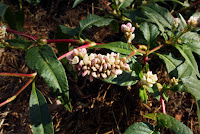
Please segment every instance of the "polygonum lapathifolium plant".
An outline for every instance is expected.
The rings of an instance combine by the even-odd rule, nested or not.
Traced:
[[[194,96],[197,106],[197,114],[200,122],[200,110],[199,100],[200,102],[199,78],[200,78],[197,59],[194,55],[200,56],[200,47],[198,30],[200,23],[199,15],[193,15],[186,21],[182,15],[173,16],[170,11],[161,4],[150,1],[144,1],[138,2],[131,0],[112,0],[111,7],[103,0],[102,1],[108,9],[110,14],[103,16],[99,16],[94,14],[90,14],[84,19],[80,21],[80,25],[74,28],[64,26],[60,25],[57,34],[57,39],[48,39],[38,38],[21,32],[24,23],[17,18],[14,25],[6,15],[6,10],[12,10],[2,3],[0,3],[1,10],[0,11],[1,20],[9,25],[6,26],[1,23],[0,28],[0,38],[2,46],[14,49],[22,49],[26,54],[25,58],[28,66],[37,73],[28,74],[12,73],[0,73],[0,76],[6,76],[29,77],[30,79],[14,96],[3,102],[0,106],[2,106],[13,100],[32,82],[32,90],[30,100],[30,114],[33,133],[42,132],[46,134],[54,133],[53,126],[45,99],[35,85],[35,80],[37,74],[41,76],[54,94],[70,112],[72,108],[69,95],[69,87],[65,69],[66,57],[69,64],[66,65],[69,71],[71,67],[79,76],[88,78],[91,82],[96,78],[112,84],[117,84],[121,86],[132,86],[137,84],[139,95],[143,103],[147,103],[149,93],[161,103],[162,113],[153,113],[144,116],[157,122],[156,126],[146,122],[139,122],[132,125],[125,131],[125,134],[136,134],[159,133],[159,131],[166,127],[178,134],[188,134],[192,133],[190,129],[182,123],[167,114],[167,110],[165,104],[170,97],[166,94],[170,90],[175,91],[188,92]],[[94,26],[99,27],[110,25],[116,31],[121,28],[121,32],[115,34],[123,36],[115,42],[103,43],[97,43],[90,41],[84,31]],[[166,82],[161,81],[161,77],[154,72],[151,65],[155,64],[152,57],[158,56],[165,64],[170,81]],[[111,51],[105,55],[98,53],[88,53],[87,48],[97,48],[108,49]],[[6,32],[16,34],[15,39],[6,40]],[[59,52],[57,57],[49,43],[56,43],[56,47]],[[83,0],[75,0],[74,7]],[[15,12],[14,18],[20,17],[19,12]],[[175,2],[183,5],[183,2],[171,1],[173,3]],[[76,47],[78,45],[82,46]]]

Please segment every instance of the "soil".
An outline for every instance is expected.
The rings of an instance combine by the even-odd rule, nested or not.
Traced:
[[[142,103],[138,95],[138,90],[140,86],[138,84],[130,87],[122,87],[102,82],[101,80],[96,79],[92,82],[90,82],[84,78],[79,77],[77,83],[66,69],[70,90],[70,98],[73,108],[71,112],[67,111],[60,103],[50,91],[48,87],[45,83],[42,78],[38,77],[36,86],[43,94],[47,100],[53,121],[56,134],[118,134],[123,133],[132,123],[143,121],[149,122],[156,124],[154,121],[144,118],[142,115],[155,112],[161,112],[160,102],[156,100],[150,95],[147,104]],[[57,2],[51,1],[46,2],[48,3],[42,2],[36,6],[31,6],[26,3],[22,6],[26,14],[24,32],[39,38],[42,37],[47,39],[51,39],[55,38],[55,32],[58,25],[64,25],[72,27],[78,26],[80,20],[85,18],[90,13],[100,15],[100,16],[105,14],[109,11],[102,2],[95,2],[89,1],[80,3],[76,8],[72,8],[73,1],[59,1]],[[31,134],[31,127],[29,117],[29,99],[31,91],[31,86],[28,86],[14,101],[0,108],[0,133],[5,134]],[[190,94],[177,92],[168,92],[169,96],[169,101],[166,105],[167,113],[182,122],[190,128],[194,134],[200,134],[197,113],[197,108],[194,99]],[[15,50],[7,48],[4,49],[0,48],[0,72],[25,73],[32,73],[34,71],[27,67],[25,60],[25,53],[20,50]],[[16,93],[28,80],[24,78],[8,77],[0,77],[0,102],[2,102]],[[88,38],[93,41],[98,42],[109,42],[118,40],[118,36],[108,27],[101,28],[93,28],[87,31]],[[150,59],[150,67],[153,72],[157,73],[160,83],[169,82],[169,80],[164,63],[157,57],[153,56]],[[19,2],[6,2],[6,3],[13,6],[13,8],[19,9]],[[160,132],[163,134],[172,134],[171,130],[165,129]],[[51,45],[56,52],[53,42]],[[11,38],[14,36],[10,35],[8,36]]]

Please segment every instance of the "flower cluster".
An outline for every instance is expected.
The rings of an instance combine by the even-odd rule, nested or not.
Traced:
[[[174,77],[171,79],[170,85],[174,86],[178,85],[179,80]]]
[[[191,16],[188,21],[188,23],[187,21],[188,25],[195,26],[199,26],[200,24],[200,17],[197,17]]]
[[[141,84],[142,86],[145,85],[148,87],[153,87],[153,83],[154,85],[158,79],[156,74],[152,74],[152,71],[148,71],[148,72],[144,74],[142,79],[141,80]]]
[[[125,37],[127,41],[127,43],[131,43],[134,38],[135,38],[135,34],[133,33],[135,29],[136,28],[131,26],[133,25],[130,23],[125,24],[127,25],[123,24],[121,26],[121,30],[125,35]]]
[[[121,74],[124,70],[126,71],[130,71],[130,67],[129,66],[126,62],[126,58],[125,57],[119,58],[119,53],[115,53],[113,52],[110,54],[104,55],[92,53],[88,55],[87,50],[84,48],[80,49],[74,49],[72,53],[66,57],[70,62],[73,66],[74,71],[79,72],[78,74],[84,77],[85,76],[89,77],[90,81],[92,81],[94,77],[95,78],[106,79],[110,77],[111,76],[114,78]]]
[[[5,38],[6,32],[6,27],[0,23],[0,40],[3,40]]]
[[[174,27],[177,28],[180,22],[180,19],[179,18],[175,18],[174,21]]]

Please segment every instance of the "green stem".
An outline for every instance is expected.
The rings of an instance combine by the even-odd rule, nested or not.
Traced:
[[[0,76],[9,76],[22,77],[34,77],[38,74],[36,73],[28,74],[14,73],[0,73]]]

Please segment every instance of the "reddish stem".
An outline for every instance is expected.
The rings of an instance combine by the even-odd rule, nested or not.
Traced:
[[[88,44],[81,46],[75,49],[79,49],[92,47],[96,45],[100,45],[105,43],[91,43],[89,44]],[[67,55],[72,54],[73,50],[72,50],[68,52],[59,57],[58,60],[60,60],[66,57]]]
[[[37,73],[28,74],[14,73],[0,73],[0,76],[9,76],[22,77],[35,77]]]
[[[197,1],[190,5],[190,8],[200,3],[200,0]]]
[[[153,52],[158,50],[164,46],[163,44],[161,45],[160,45],[149,51],[148,54],[154,53]]]
[[[161,91],[160,92],[160,98],[162,109],[162,111],[165,115],[166,113],[165,103],[161,92]]]
[[[112,8],[103,0],[101,0],[106,6],[108,9],[112,11]]]
[[[145,61],[144,65],[146,65],[148,62],[148,56],[145,57]]]
[[[13,30],[13,29],[6,28],[6,31],[12,33],[20,35],[27,38],[31,39],[35,41],[37,41],[37,38],[35,37],[21,32]]]
[[[22,87],[16,94],[9,98],[5,101],[1,103],[0,102],[0,107],[14,100],[26,87],[33,81],[35,77],[33,77]]]
[[[82,44],[86,44],[90,42],[86,41],[83,41],[83,42],[79,40],[71,39],[53,39],[51,40],[47,40],[47,44],[50,43],[69,43]]]

